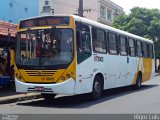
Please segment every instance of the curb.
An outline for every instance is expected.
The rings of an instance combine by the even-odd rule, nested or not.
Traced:
[[[0,104],[4,104],[13,103],[18,101],[22,101],[34,99],[42,98],[40,94],[38,93],[26,93],[28,94],[24,94],[9,96],[0,98]]]

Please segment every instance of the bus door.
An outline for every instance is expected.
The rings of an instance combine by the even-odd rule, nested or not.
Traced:
[[[79,82],[76,83],[78,87],[77,90],[80,89],[82,89],[81,85],[85,84],[88,85],[92,85],[88,83],[85,82],[91,82],[88,80],[91,80],[91,74],[93,70],[93,65],[91,59],[91,44],[90,29],[88,25],[83,24],[79,22],[77,22],[76,25],[76,32],[77,48],[77,74],[78,72],[77,76],[78,80],[76,81],[84,80],[81,83]],[[86,91],[85,89],[84,91]]]

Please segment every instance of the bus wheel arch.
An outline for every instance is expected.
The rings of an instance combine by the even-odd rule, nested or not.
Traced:
[[[104,85],[104,78],[102,73],[97,73],[94,78],[92,89],[91,95],[92,99],[97,99],[101,97],[103,93]]]
[[[139,71],[137,77],[135,87],[136,89],[140,89],[141,88],[142,80],[142,73],[143,72]]]

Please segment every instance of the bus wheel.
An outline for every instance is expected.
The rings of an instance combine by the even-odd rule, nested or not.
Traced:
[[[96,76],[93,84],[93,89],[91,95],[93,96],[91,96],[93,100],[97,99],[101,97],[103,92],[103,85],[101,79],[101,77],[100,76]]]
[[[57,94],[49,94],[41,93],[41,95],[46,101],[51,102],[53,101],[56,95]]]
[[[135,86],[133,86],[137,89],[140,89],[141,88],[142,80],[141,74],[138,74]]]

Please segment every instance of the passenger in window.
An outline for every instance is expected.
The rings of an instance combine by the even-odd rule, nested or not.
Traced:
[[[81,50],[84,51],[86,50],[86,33],[84,32],[82,32],[82,38],[81,36],[82,40],[82,43]]]
[[[57,40],[55,40],[55,39],[51,37],[49,41],[47,42],[46,47],[46,57],[49,58],[54,58],[57,52],[56,48],[58,47],[56,46]]]
[[[22,53],[21,57],[21,61],[23,62],[27,59],[26,58]]]
[[[65,41],[65,47],[67,52],[72,52],[72,45],[73,41],[72,34],[70,33],[68,33]]]
[[[62,41],[61,46],[61,54],[60,52],[61,56],[61,59],[65,59],[64,60],[69,62],[69,60],[70,62],[73,57],[73,41],[72,32],[65,32],[63,35],[62,39],[61,43]]]
[[[55,53],[57,54],[61,51],[61,47],[60,44],[61,46],[62,35],[61,31],[57,30],[56,30],[54,34],[53,34],[55,42],[55,48],[56,46],[55,51]]]
[[[158,71],[160,74],[160,63],[158,66]]]
[[[82,32],[82,51],[89,52],[90,52],[90,46],[89,48],[90,44],[90,40],[89,36],[86,32]]]
[[[49,34],[48,37],[46,40],[46,57],[49,58],[53,58],[54,54],[52,53],[54,52],[53,49],[53,38],[52,40]]]
[[[94,51],[98,52],[102,52],[103,54],[103,49],[102,47],[101,49],[102,45],[101,46],[99,41],[94,41],[93,43]]]
[[[41,54],[42,44],[40,39],[37,39],[36,50],[36,55],[37,57],[41,57]]]

